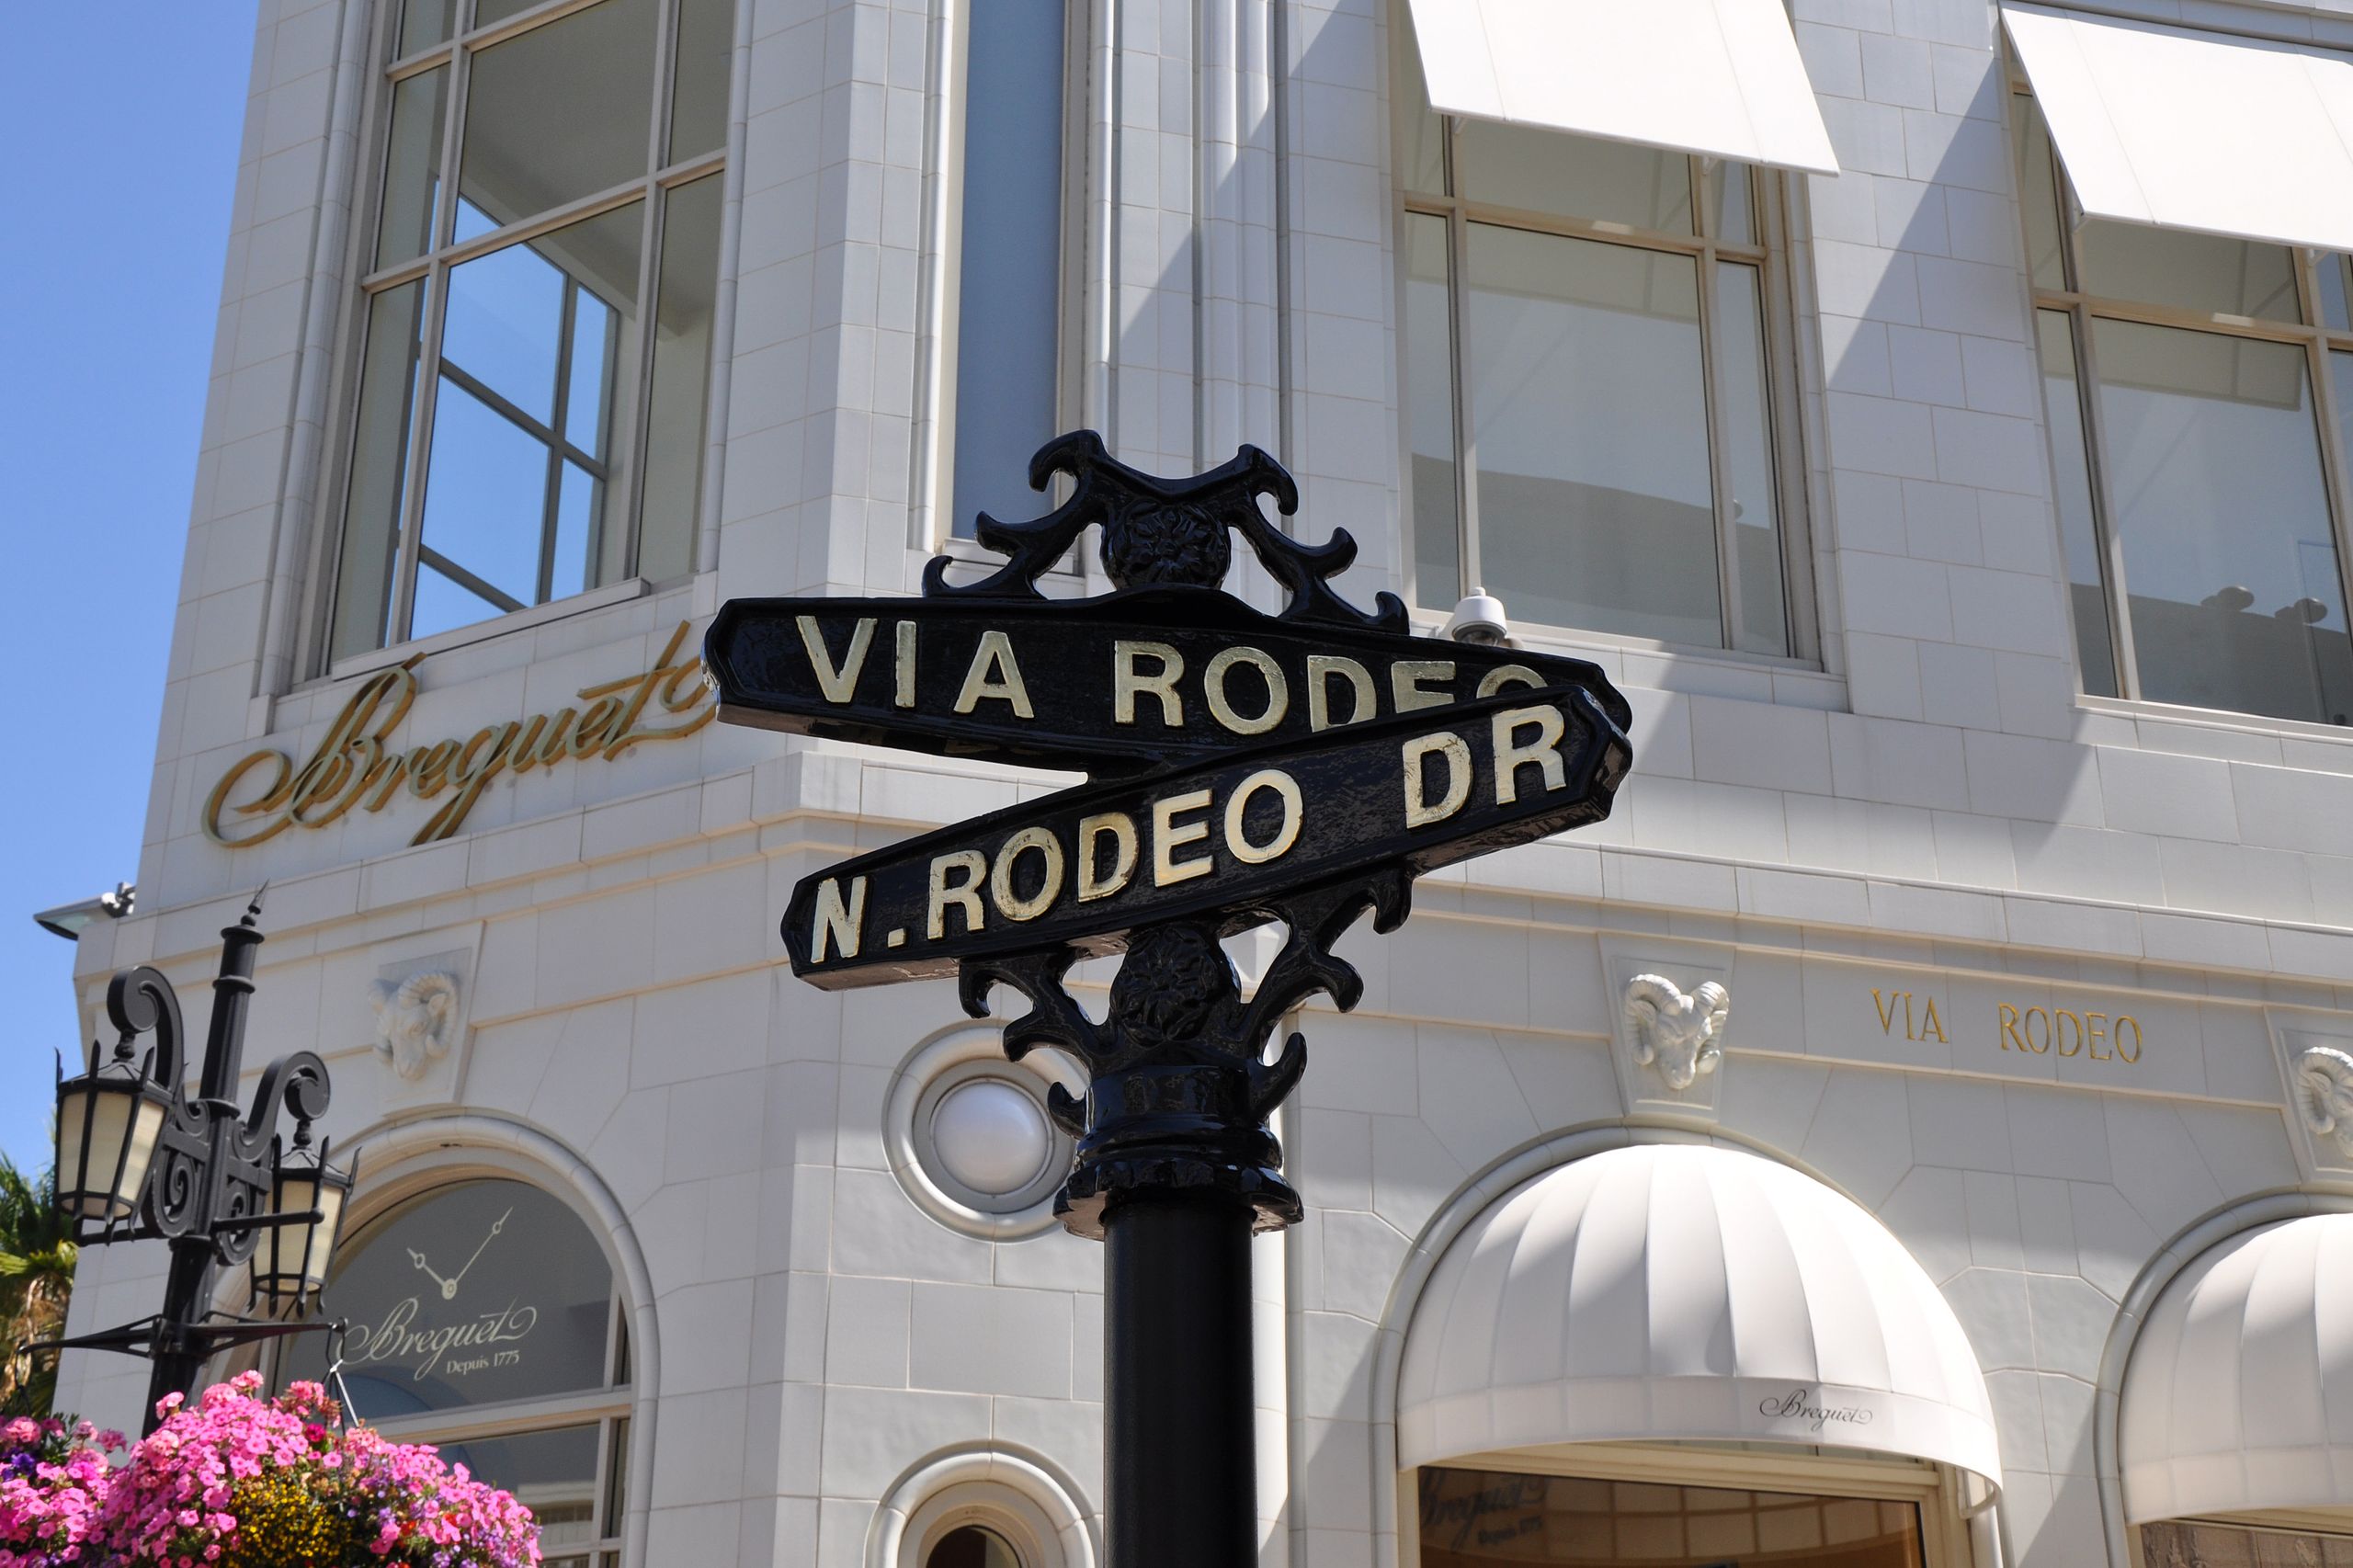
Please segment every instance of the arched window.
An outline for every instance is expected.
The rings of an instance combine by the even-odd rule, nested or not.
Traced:
[[[624,1300],[607,1254],[584,1219],[560,1199],[522,1180],[471,1179],[434,1187],[389,1208],[346,1240],[322,1301],[327,1316],[347,1320],[339,1394],[347,1392],[355,1415],[396,1441],[431,1442],[482,1479],[510,1490],[539,1517],[546,1568],[620,1568],[631,1375]],[[281,1363],[287,1379],[325,1377],[326,1336],[304,1336]]]
[[[894,1568],[1097,1568],[1101,1553],[1097,1539],[1100,1519],[1089,1518],[1068,1483],[1017,1451],[995,1449],[940,1455],[909,1473],[881,1504],[867,1561]]]
[[[1024,1568],[1017,1553],[997,1533],[977,1525],[961,1525],[947,1532],[928,1550],[923,1568]]]

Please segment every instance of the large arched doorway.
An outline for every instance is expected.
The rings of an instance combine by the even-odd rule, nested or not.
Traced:
[[[1867,1568],[1956,1568],[1969,1557],[1966,1512],[1992,1502],[2001,1478],[1992,1412],[1972,1350],[1942,1295],[1901,1244],[1867,1211],[1817,1181],[1755,1154],[1688,1142],[1621,1146],[1529,1177],[1476,1214],[1446,1244],[1404,1333],[1396,1403],[1403,1563],[1409,1567],[1698,1568],[1729,1562]]]
[[[2353,1212],[2309,1215],[2241,1233],[2198,1256],[2157,1294],[2125,1367],[2119,1413],[2120,1468],[2125,1517],[2144,1568],[2221,1568],[2353,1564]]]

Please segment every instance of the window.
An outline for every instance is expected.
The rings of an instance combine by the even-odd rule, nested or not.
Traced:
[[[2239,239],[2080,218],[2059,178],[2046,127],[2029,96],[2013,100],[2053,483],[2083,690],[2094,696],[2138,699],[2333,724],[2353,723],[2353,663],[2343,574],[2348,421],[2353,419],[2353,317],[2348,317],[2347,257]]]
[[[1023,1568],[1018,1556],[996,1533],[977,1526],[964,1525],[951,1529],[931,1547],[925,1559],[925,1568]]]
[[[1919,1506],[1912,1502],[1633,1481],[1427,1467],[1419,1472],[1419,1568],[1503,1568],[1506,1565],[1575,1564],[1580,1568],[1643,1565],[1787,1564],[1807,1568],[1922,1568],[1924,1558]]]
[[[2353,1568],[2353,1533],[2325,1532],[2271,1525],[2184,1520],[2149,1524],[2140,1527],[2142,1558],[2147,1568]]]
[[[1007,521],[1025,520],[1041,508],[1027,480],[1030,456],[1061,430],[1062,337],[1061,325],[1067,0],[967,0],[962,121],[961,210],[949,516],[955,537],[971,538],[982,509]]]
[[[356,1414],[396,1441],[436,1443],[448,1460],[513,1493],[536,1513],[548,1568],[618,1568],[626,1503],[631,1369],[623,1302],[608,1260],[586,1224],[561,1199],[523,1182],[491,1178],[446,1185],[396,1206],[344,1244],[322,1298],[326,1315],[348,1320],[341,1378]],[[303,1336],[286,1351],[280,1370],[289,1379],[325,1377],[326,1349],[316,1336]]]
[[[605,0],[550,16],[517,0],[408,0],[398,19],[384,82],[384,165],[365,258],[353,420],[328,644],[329,662],[550,601],[633,575],[661,580],[692,570],[703,453],[733,16],[732,0]]]
[[[1788,462],[1777,431],[1792,397],[1781,382],[1771,308],[1781,284],[1768,233],[1769,187],[1748,165],[1432,112],[1414,49],[1396,50],[1405,267],[1403,353],[1416,600],[1446,611],[1473,585],[1495,589],[1516,619],[1772,656],[1793,653]]]

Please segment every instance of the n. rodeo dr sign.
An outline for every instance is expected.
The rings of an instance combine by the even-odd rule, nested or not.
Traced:
[[[1395,860],[1415,872],[1598,819],[1625,758],[1623,700],[1588,663],[1447,643],[1369,628],[1287,624],[1209,587],[1136,587],[1093,600],[966,606],[951,599],[734,601],[722,608],[706,644],[725,719],[929,752],[1083,769],[1113,782],[1063,792],[863,857],[800,887],[782,931],[796,971],[822,985],[848,985],[952,971],[960,959],[1061,943],[1099,952],[1136,925],[1259,903],[1276,892]]]

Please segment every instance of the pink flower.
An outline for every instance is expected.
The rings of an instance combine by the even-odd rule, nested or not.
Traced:
[[[532,1515],[508,1494],[484,1485],[425,1445],[391,1445],[367,1427],[342,1428],[340,1411],[317,1384],[299,1383],[275,1401],[261,1398],[259,1374],[249,1373],[206,1390],[193,1404],[175,1395],[157,1403],[163,1424],[114,1469],[104,1455],[123,1446],[121,1435],[55,1420],[0,1426],[0,1568],[59,1568],[61,1564],[104,1563],[108,1568],[199,1568],[222,1562],[236,1542],[238,1485],[272,1469],[295,1472],[319,1506],[367,1522],[373,1558],[441,1568],[531,1568],[540,1561]]]

